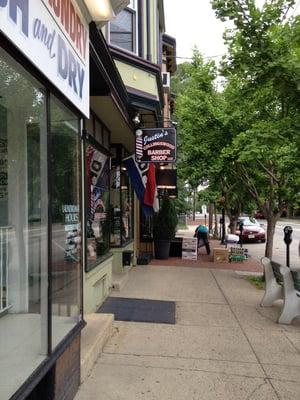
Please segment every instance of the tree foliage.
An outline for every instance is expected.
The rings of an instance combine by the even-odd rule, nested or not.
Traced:
[[[268,238],[265,255],[272,256],[273,236],[276,222],[284,208],[296,202],[299,191],[299,121],[299,93],[298,84],[300,76],[297,70],[299,63],[299,37],[300,19],[287,19],[287,13],[295,2],[291,0],[282,0],[266,1],[261,10],[257,7],[254,0],[213,0],[212,4],[218,18],[232,20],[234,28],[224,34],[229,51],[228,56],[224,57],[222,65],[222,72],[227,79],[227,86],[224,92],[227,106],[231,111],[226,122],[231,132],[232,142],[222,150],[222,160],[228,163],[237,173],[237,180],[241,181],[260,209],[266,214],[268,222]]]
[[[272,257],[273,239],[276,222],[285,208],[291,205],[299,207],[300,178],[300,17],[290,17],[290,12],[295,4],[295,0],[266,0],[262,7],[257,6],[255,0],[212,0],[211,3],[217,17],[222,21],[230,21],[232,28],[225,31],[224,38],[229,53],[223,57],[219,72],[227,79],[221,94],[217,92],[214,85],[214,80],[217,75],[216,67],[212,62],[205,63],[197,51],[192,63],[181,68],[180,76],[176,84],[179,92],[177,107],[177,117],[180,124],[180,144],[179,149],[181,160],[179,167],[183,176],[195,184],[209,180],[212,189],[219,192],[225,200],[224,207],[232,222],[242,210],[253,209],[253,204],[264,212],[268,221],[268,237],[266,245],[266,255]]]
[[[177,89],[176,116],[179,126],[178,132],[179,132],[178,146],[179,152],[179,170],[181,175],[194,189],[207,180],[209,175],[209,168],[213,165],[213,161],[220,151],[223,138],[222,131],[222,115],[221,98],[217,92],[214,83],[216,76],[216,68],[213,62],[205,62],[199,52],[195,48],[192,63],[183,67],[180,71],[180,75],[181,81],[177,82]]]

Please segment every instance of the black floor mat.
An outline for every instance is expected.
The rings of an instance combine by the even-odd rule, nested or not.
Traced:
[[[120,321],[146,322],[153,323],[158,323],[175,324],[175,302],[169,301],[152,300],[128,298],[112,297],[108,297],[101,307],[98,309],[97,313],[113,313],[115,316],[115,320]]]

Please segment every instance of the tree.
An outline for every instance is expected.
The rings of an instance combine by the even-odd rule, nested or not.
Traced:
[[[263,210],[268,220],[268,237],[266,245],[266,256],[272,257],[273,237],[276,222],[286,205],[296,203],[299,190],[299,132],[300,121],[299,117],[300,99],[298,86],[300,77],[298,64],[300,57],[299,47],[300,27],[299,18],[287,19],[287,13],[294,4],[294,0],[280,0],[266,1],[261,10],[257,7],[254,0],[213,0],[212,4],[218,18],[233,20],[234,28],[226,33],[225,37],[229,50],[229,55],[223,59],[222,72],[227,77],[227,103],[237,120],[229,117],[228,124],[231,128],[232,144],[223,150],[223,157],[230,161],[242,179],[245,186],[259,208]]]
[[[203,183],[206,183],[209,175],[209,170],[222,147],[223,140],[221,107],[219,105],[222,99],[215,87],[214,82],[216,75],[216,68],[214,63],[210,61],[206,63],[196,48],[195,48],[192,63],[185,63],[183,67],[179,70],[179,78],[175,77],[176,86],[178,90],[175,115],[178,122],[178,151],[179,155],[178,168],[182,177],[191,187],[194,193],[194,205],[196,201],[196,194],[198,186]]]

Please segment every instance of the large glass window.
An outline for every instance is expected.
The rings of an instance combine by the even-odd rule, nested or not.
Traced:
[[[121,171],[121,216],[122,220],[121,224],[122,228],[122,242],[125,243],[133,238],[133,195],[129,177],[128,177],[126,168],[122,164]]]
[[[123,164],[119,165],[113,165],[111,173],[111,183],[110,187],[111,199],[111,238],[110,236],[111,246],[116,247],[124,245],[133,238],[133,193],[126,169]]]
[[[80,166],[79,123],[78,118],[53,96],[51,96],[50,108],[51,112],[50,128],[51,132],[51,173],[52,195],[52,289],[52,344],[54,348],[78,321],[80,313],[80,299],[81,295],[80,286],[81,246],[80,191]]]
[[[47,162],[46,99],[44,87],[34,79],[0,47],[0,361],[0,399],[9,399],[47,355],[48,347],[47,325],[48,319],[48,291],[48,242],[47,229],[48,221]]]
[[[108,155],[96,149],[96,147],[91,144],[87,144],[86,153],[87,190],[87,270],[91,269],[98,264],[102,256],[106,254],[109,250],[110,219],[109,218],[109,159]]]
[[[136,52],[136,13],[134,10],[127,8],[119,13],[115,19],[110,24],[110,43],[122,48],[131,52]]]
[[[121,239],[121,233],[122,229],[121,224],[121,206],[120,183],[120,166],[113,166],[111,171],[110,188],[111,213],[111,234],[110,241],[112,246],[120,246],[122,242]]]

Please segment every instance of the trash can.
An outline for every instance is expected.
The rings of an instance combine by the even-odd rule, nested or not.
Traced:
[[[133,251],[123,251],[122,256],[122,262],[123,266],[130,266],[132,264],[133,256]]]
[[[172,257],[182,257],[182,244],[183,238],[181,237],[177,237],[179,238],[174,238],[171,242],[169,256]]]

